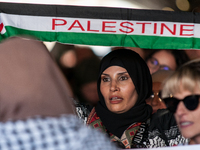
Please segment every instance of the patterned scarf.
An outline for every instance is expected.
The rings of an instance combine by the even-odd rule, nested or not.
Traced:
[[[89,125],[92,126],[92,127],[97,129],[104,133],[108,134],[112,142],[116,143],[118,147],[123,148],[129,149],[132,148],[132,141],[134,137],[140,128],[141,123],[134,123],[127,128],[122,135],[121,138],[119,138],[113,134],[108,131],[103,124],[101,120],[98,116],[95,111],[95,108],[93,108],[93,110],[91,112],[87,121],[87,124],[91,124]]]

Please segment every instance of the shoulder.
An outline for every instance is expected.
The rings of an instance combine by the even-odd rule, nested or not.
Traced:
[[[98,130],[102,132],[103,133],[107,133],[107,129],[106,128],[103,124],[101,120],[98,116],[95,110],[95,108],[93,108],[89,116],[87,121],[87,125],[89,125],[89,126]]]
[[[170,112],[166,109],[159,109],[158,111],[151,116],[150,127],[153,127],[161,125],[163,129],[167,129],[171,127],[172,126],[177,126],[176,121],[174,117],[173,113]]]
[[[172,146],[187,142],[187,138],[186,140],[181,134],[176,123],[173,113],[168,112],[168,110],[164,109],[160,110],[158,110],[157,113],[156,113],[152,115],[148,130],[148,135],[150,143],[153,143],[153,147],[157,147]]]
[[[97,116],[95,109],[96,108],[93,108],[90,113],[87,120],[86,124],[90,124],[96,120],[97,120],[101,119]]]

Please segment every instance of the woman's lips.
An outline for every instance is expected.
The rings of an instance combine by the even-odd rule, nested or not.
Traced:
[[[179,124],[181,128],[185,128],[191,126],[193,123],[189,121],[181,121]]]
[[[117,104],[122,102],[123,100],[123,98],[117,96],[113,96],[109,98],[111,104]]]

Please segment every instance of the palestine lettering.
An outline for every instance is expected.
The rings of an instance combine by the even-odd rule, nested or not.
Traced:
[[[57,30],[65,32],[69,31],[72,32],[77,32],[98,33],[105,33],[128,34],[149,35],[161,35],[166,36],[164,35],[171,36],[193,36],[194,34],[194,24],[183,23],[165,22],[154,22],[124,21],[115,20],[117,21],[111,21],[105,20],[107,21],[100,20],[76,19],[67,20],[63,19],[57,19],[53,18],[52,21],[52,30]]]

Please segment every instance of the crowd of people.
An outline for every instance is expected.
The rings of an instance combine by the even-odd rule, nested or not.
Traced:
[[[123,47],[113,47],[110,52],[100,59],[89,47],[81,47],[56,43],[53,49],[49,52],[43,43],[34,39],[23,37],[12,37],[0,43],[0,80],[1,84],[0,89],[0,136],[1,134],[0,147],[1,150],[23,149],[30,150],[34,149],[63,150],[67,149],[74,150],[82,149],[89,150],[98,150],[102,149],[111,150],[141,148],[153,148],[194,144],[200,144],[200,134],[198,114],[200,114],[199,97],[200,99],[200,58],[191,58],[186,50],[167,50],[163,49],[157,50]]]

